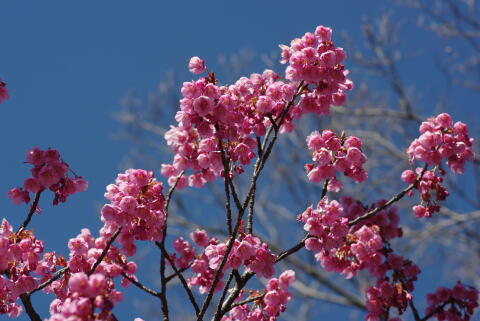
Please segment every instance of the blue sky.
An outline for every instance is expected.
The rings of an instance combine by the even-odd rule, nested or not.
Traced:
[[[35,217],[32,223],[38,237],[46,242],[47,249],[60,248],[65,252],[67,240],[77,234],[82,227],[90,227],[95,233],[100,225],[98,207],[102,204],[104,187],[115,178],[121,158],[128,153],[129,144],[111,137],[121,126],[112,119],[112,114],[119,110],[121,98],[127,90],[134,89],[141,94],[154,90],[165,70],[185,68],[190,57],[196,55],[209,60],[216,60],[219,53],[233,53],[246,46],[258,52],[269,52],[276,49],[278,44],[288,42],[321,24],[331,26],[335,33],[346,30],[353,39],[360,37],[360,26],[364,15],[375,16],[389,7],[389,3],[374,0],[297,2],[287,1],[206,1],[198,2],[99,0],[70,1],[64,0],[38,1],[14,1],[0,0],[0,77],[7,83],[11,98],[0,106],[0,164],[4,172],[0,181],[0,207],[8,220],[17,226],[23,220],[26,210],[25,206],[13,206],[5,196],[9,189],[22,183],[29,173],[29,167],[23,163],[26,151],[33,146],[56,148],[75,171],[86,178],[91,185],[88,191],[71,197],[67,203],[54,208],[49,205],[50,195],[43,200],[44,215]],[[408,34],[412,42],[428,44],[423,34]],[[427,72],[415,74],[416,81],[428,82],[428,65]],[[122,320],[131,320],[136,315],[124,308]],[[402,9],[397,11],[408,19],[408,12]],[[42,313],[46,317],[46,308],[39,308]],[[412,72],[416,65],[407,66]]]

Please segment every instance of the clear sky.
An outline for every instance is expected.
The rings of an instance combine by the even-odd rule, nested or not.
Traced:
[[[3,173],[0,182],[0,208],[9,221],[17,226],[24,219],[26,206],[13,206],[5,194],[9,189],[22,183],[29,173],[29,167],[23,163],[26,151],[33,146],[56,148],[75,171],[86,178],[91,185],[87,192],[72,196],[68,202],[55,208],[43,202],[44,215],[35,217],[32,223],[38,238],[44,240],[48,249],[59,248],[66,252],[66,241],[77,234],[82,227],[89,227],[94,233],[100,227],[98,209],[103,201],[103,190],[116,176],[121,158],[128,152],[129,144],[111,138],[120,125],[112,119],[112,114],[120,109],[120,99],[128,89],[134,89],[142,95],[153,90],[166,70],[184,68],[191,56],[197,55],[207,60],[216,60],[219,53],[233,53],[246,46],[258,52],[268,52],[321,24],[332,27],[334,32],[347,31],[354,39],[360,36],[362,17],[366,15],[375,16],[389,8],[389,2],[376,0],[354,1],[225,1],[162,1],[88,0],[80,1],[60,0],[36,1],[18,0],[14,1],[0,0],[0,77],[7,83],[11,98],[0,106],[0,163]],[[132,320],[136,314],[122,307],[122,320]],[[427,43],[422,35],[411,34],[412,41]],[[417,74],[417,81],[428,81],[422,74]],[[46,316],[46,307],[38,309]],[[51,202],[48,196],[44,202]]]

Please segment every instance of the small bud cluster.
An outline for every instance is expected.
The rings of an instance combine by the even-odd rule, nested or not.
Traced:
[[[339,138],[332,130],[324,130],[321,134],[317,131],[312,132],[306,139],[308,147],[313,153],[312,159],[315,163],[304,165],[307,172],[308,179],[313,182],[318,183],[327,179],[331,180],[328,186],[329,191],[340,191],[342,187],[341,183],[336,180],[335,175],[336,172],[343,172],[345,176],[350,178],[356,182],[363,182],[368,178],[368,174],[362,167],[367,159],[361,150],[361,140],[355,136],[351,136],[345,139]]]
[[[479,291],[473,287],[463,285],[463,284],[459,282],[451,289],[443,287],[439,287],[435,293],[429,293],[427,296],[427,300],[428,306],[424,312],[428,315],[432,314],[440,321],[467,321],[471,320],[475,308],[479,306],[478,300],[479,298]]]
[[[295,281],[295,272],[291,270],[287,270],[280,275],[278,279],[274,277],[267,282],[265,293],[255,301],[252,308],[247,304],[240,305],[230,310],[229,315],[222,318],[222,321],[275,321],[281,312],[284,312],[286,308],[286,304],[291,298],[291,293],[287,290]],[[238,300],[240,300],[242,296],[240,294]]]
[[[23,187],[14,188],[9,191],[8,195],[16,205],[24,202],[28,204],[30,201],[30,192],[35,194],[41,192],[46,189],[50,189],[55,195],[52,205],[58,205],[59,202],[65,202],[68,196],[80,192],[85,191],[89,184],[81,177],[76,176],[73,178],[68,177],[69,165],[62,160],[58,151],[54,149],[50,149],[43,151],[38,148],[33,148],[28,151],[26,162],[34,166],[31,170],[32,176],[24,181]]]

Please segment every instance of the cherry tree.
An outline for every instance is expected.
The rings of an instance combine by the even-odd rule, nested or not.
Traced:
[[[416,263],[396,252],[391,241],[403,236],[399,210],[394,205],[404,197],[411,197],[417,204],[401,215],[412,215],[423,222],[438,215],[449,192],[444,183],[445,176],[463,174],[466,163],[474,160],[473,139],[469,137],[468,126],[445,113],[427,118],[419,127],[417,136],[406,149],[410,168],[396,175],[403,188],[393,195],[383,195],[371,205],[353,195],[337,197],[347,183],[368,184],[367,154],[361,139],[347,132],[321,128],[304,137],[307,148],[301,152],[311,155],[311,162],[289,170],[308,179],[304,184],[317,184],[321,189],[314,199],[303,200],[313,205],[291,215],[297,218],[297,229],[305,231],[302,239],[288,238],[291,245],[283,249],[258,234],[255,224],[259,210],[256,204],[258,180],[268,166],[280,136],[294,134],[301,119],[323,117],[346,103],[347,96],[354,88],[345,65],[346,51],[333,43],[331,28],[321,26],[286,45],[281,45],[281,63],[287,66],[283,75],[270,70],[240,78],[231,85],[221,83],[200,57],[193,57],[187,66],[198,79],[183,83],[175,124],[165,134],[165,139],[174,156],[172,162],[161,166],[161,174],[169,188],[149,170],[128,169],[106,188],[106,202],[99,216],[104,225],[95,235],[85,228],[67,243],[70,253],[68,258],[44,250],[44,245],[29,228],[42,196],[50,190],[54,195],[53,206],[60,206],[70,196],[87,188],[86,180],[74,172],[56,150],[33,148],[27,152],[26,162],[34,167],[22,186],[11,189],[7,194],[15,204],[26,203],[29,207],[25,222],[16,229],[4,219],[0,228],[0,263],[2,267],[0,312],[14,318],[25,312],[32,320],[42,320],[29,298],[37,292],[53,293],[56,297],[51,303],[49,320],[117,320],[114,307],[123,300],[122,291],[116,288],[115,280],[120,279],[122,286],[134,285],[141,292],[159,299],[164,320],[175,319],[169,308],[173,298],[168,291],[172,280],[179,280],[197,320],[275,320],[287,309],[297,279],[295,269],[280,269],[282,263],[304,251],[312,252],[316,261],[315,269],[337,273],[346,279],[356,278],[359,273],[367,273],[374,281],[365,288],[363,301],[359,302],[344,289],[331,285],[331,289],[348,301],[365,309],[367,320],[399,320],[410,312],[414,320],[470,320],[478,303],[478,289],[459,281],[433,290],[426,296],[427,308],[423,312],[416,307],[421,298],[414,296],[415,283],[422,273]],[[174,239],[167,237],[172,213],[170,205],[177,189],[200,189],[217,181],[222,185],[224,216],[221,237],[212,235],[207,229],[196,228]],[[136,276],[137,266],[133,259],[139,241],[151,242],[160,252],[160,289],[154,289]],[[0,102],[8,97],[6,85],[0,81]],[[238,181],[247,175],[249,181],[242,194],[239,188]]]

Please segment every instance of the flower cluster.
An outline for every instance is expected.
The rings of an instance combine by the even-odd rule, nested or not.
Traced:
[[[209,262],[208,258],[205,253],[201,253],[197,258],[195,258],[191,264],[192,271],[194,272],[194,275],[188,279],[188,284],[190,287],[195,286],[199,286],[199,292],[202,294],[208,291],[211,287],[215,278],[216,270],[209,267]],[[204,230],[197,229],[190,233],[190,237],[197,246],[204,248],[210,245],[210,244],[214,245],[218,244],[218,240],[215,238],[209,238],[208,233]],[[214,290],[216,292],[220,290],[223,286],[223,282],[221,279],[223,277],[223,273],[220,273],[220,279],[217,285]]]
[[[112,280],[108,278],[102,273],[96,273],[89,275],[82,272],[72,274],[68,282],[68,294],[67,298],[63,300],[57,299],[53,300],[50,306],[51,317],[47,321],[76,320],[110,320],[110,314],[111,310],[116,303],[123,300],[123,295],[114,289],[114,284]]]
[[[351,136],[345,139],[338,137],[332,130],[324,130],[321,134],[317,131],[312,132],[306,139],[308,147],[313,153],[312,159],[315,163],[305,165],[309,180],[318,183],[327,179],[331,180],[328,186],[330,191],[340,191],[342,187],[341,183],[336,180],[335,176],[335,172],[343,172],[345,176],[350,178],[356,182],[363,182],[368,178],[368,174],[362,167],[367,159],[361,150],[361,140],[355,136]]]
[[[417,160],[422,161],[430,165],[440,165],[443,159],[447,159],[446,164],[454,173],[459,174],[464,173],[464,166],[467,161],[473,160],[474,156],[472,148],[473,139],[468,137],[468,129],[467,125],[461,122],[454,123],[450,115],[446,113],[442,113],[435,117],[433,117],[422,123],[419,129],[421,134],[419,138],[415,139],[408,148],[407,152],[411,161]]]
[[[399,225],[400,217],[397,208],[393,206],[391,206],[375,214],[375,215],[361,221],[350,228],[350,232],[355,232],[363,226],[378,226],[379,230],[379,234],[382,239],[389,240],[399,237],[402,237],[403,233],[402,229]],[[363,205],[360,201],[356,201],[350,197],[343,197],[340,202],[343,208],[343,216],[351,221],[365,214],[371,210],[382,206],[388,201],[384,200],[380,200],[369,206]]]
[[[315,210],[311,206],[304,212],[298,216],[298,220],[304,223],[304,228],[311,237],[306,240],[305,245],[307,249],[316,252],[315,257],[327,271],[334,271],[342,274],[347,278],[351,278],[360,270],[367,268],[372,268],[381,262],[382,255],[378,252],[382,247],[382,240],[379,234],[379,230],[378,226],[363,226],[356,231],[350,233],[349,229],[348,218],[342,217],[343,211],[342,206],[336,201],[329,202],[325,197],[318,204]]]
[[[31,291],[38,286],[39,278],[31,275],[32,272],[42,277],[49,278],[52,265],[54,266],[54,262],[47,260],[41,260],[40,257],[44,250],[43,242],[35,238],[32,232],[28,230],[23,230],[17,235],[6,219],[3,219],[0,228],[0,270],[2,275],[0,277],[0,314],[7,314],[11,317],[17,317],[23,309],[15,302],[21,294]],[[47,257],[52,255],[45,252]]]
[[[443,201],[448,197],[449,193],[441,183],[443,182],[443,178],[437,175],[435,170],[425,171],[416,188],[421,194],[422,204],[413,206],[413,213],[419,218],[425,217],[429,218],[434,213],[439,211],[440,207],[437,202]],[[407,170],[402,173],[402,180],[408,184],[412,184],[416,181],[417,177],[422,171],[421,167],[416,169],[416,174],[411,170]],[[445,171],[439,171],[440,175],[444,175]],[[431,192],[436,196],[432,198]],[[409,196],[414,195],[410,191]]]
[[[108,320],[109,314],[115,304],[123,300],[123,294],[115,289],[113,279],[124,273],[133,278],[137,268],[135,262],[127,262],[126,258],[116,246],[111,245],[102,260],[93,271],[93,268],[104,252],[108,242],[112,238],[113,232],[104,226],[100,232],[100,237],[94,238],[88,229],[82,229],[80,234],[69,240],[68,245],[70,252],[69,260],[66,264],[67,270],[62,277],[54,281],[43,290],[48,293],[54,293],[57,298],[51,303],[50,310],[51,316],[50,321],[62,320],[74,316],[80,320]],[[128,285],[124,278],[122,285]]]
[[[406,310],[408,303],[412,298],[411,292],[415,289],[413,283],[417,278],[417,276],[420,272],[420,269],[410,261],[398,255],[387,253],[386,260],[375,268],[372,274],[378,278],[375,286],[368,287],[365,291],[366,301],[366,305],[368,312],[367,321],[377,321],[384,320],[385,316],[388,316],[389,309],[393,307],[397,308],[398,313],[401,314]]]
[[[310,236],[304,244],[307,249],[316,252],[315,257],[327,271],[334,271],[342,274],[349,279],[361,270],[366,270],[377,279],[376,285],[368,288],[366,294],[368,315],[367,321],[378,321],[385,317],[390,307],[396,307],[401,315],[404,312],[411,297],[411,293],[414,288],[413,284],[420,270],[416,265],[400,256],[393,254],[388,247],[388,240],[397,237],[401,236],[402,232],[398,225],[399,218],[395,208],[378,212],[378,216],[370,217],[353,226],[349,226],[349,221],[362,216],[369,208],[349,198],[342,199],[345,209],[336,201],[330,202],[325,198],[320,201],[315,211],[311,206],[297,218],[305,224],[304,228]],[[372,207],[382,206],[386,201],[382,200],[372,205]]]
[[[344,69],[343,61],[347,57],[343,49],[335,46],[331,39],[332,29],[322,26],[318,26],[314,33],[307,32],[303,37],[292,40],[290,47],[284,45],[280,45],[282,52],[282,63],[288,63],[285,73],[288,80],[294,81],[302,81],[308,84],[314,85],[313,91],[303,96],[300,103],[303,112],[313,112],[320,115],[329,113],[329,108],[331,104],[336,105],[344,105],[346,97],[345,91],[353,89],[353,83],[346,77],[349,71]]]
[[[89,185],[82,177],[76,176],[73,178],[68,177],[69,165],[62,160],[58,151],[54,149],[50,149],[43,151],[38,148],[32,148],[27,153],[26,162],[34,166],[31,170],[32,176],[24,181],[23,187],[14,188],[9,191],[8,195],[16,205],[24,202],[28,204],[30,200],[29,192],[36,194],[46,189],[50,189],[55,195],[52,205],[56,205],[60,202],[65,202],[68,196],[80,192],[85,191]]]
[[[455,321],[460,320],[469,321],[473,314],[475,308],[479,306],[478,300],[479,296],[479,291],[473,287],[464,285],[459,282],[451,289],[443,287],[439,287],[435,293],[431,293],[427,295],[427,300],[428,306],[425,312],[428,315],[433,314],[438,320]]]
[[[121,243],[123,252],[129,256],[134,255],[137,250],[133,240],[139,240],[160,241],[162,237],[165,217],[164,212],[164,197],[162,193],[163,189],[162,183],[155,180],[152,173],[141,169],[129,169],[124,173],[118,175],[115,184],[108,185],[105,197],[110,203],[103,206],[101,211],[102,219],[108,228],[112,229],[121,228],[121,232],[119,236],[119,242]]]
[[[291,270],[287,270],[280,275],[278,279],[274,278],[270,279],[267,283],[265,292],[261,295],[258,296],[258,300],[255,300],[253,308],[246,304],[237,306],[230,310],[229,315],[222,318],[222,321],[275,321],[281,312],[284,312],[286,308],[286,304],[291,298],[291,293],[287,290],[295,281],[295,272]],[[243,296],[240,295],[238,299],[239,299]]]
[[[179,126],[172,127],[165,135],[166,141],[175,154],[173,164],[162,164],[162,174],[169,177],[169,183],[173,184],[180,171],[189,169],[194,172],[186,178],[181,178],[178,184],[179,189],[187,185],[199,187],[223,174],[224,166],[222,156],[228,164],[233,164],[233,171],[239,174],[243,172],[243,166],[249,164],[256,155],[257,137],[265,136],[268,126],[278,126],[282,132],[293,130],[293,120],[307,113],[328,114],[330,105],[342,105],[347,97],[344,91],[351,89],[353,85],[346,77],[347,72],[342,64],[345,57],[343,49],[335,47],[331,39],[331,30],[324,27],[318,27],[316,34],[308,33],[301,39],[293,40],[291,47],[282,46],[283,62],[289,62],[286,72],[288,82],[280,79],[279,75],[270,70],[266,70],[261,74],[251,74],[249,78],[243,77],[230,86],[220,86],[212,73],[195,81],[185,82],[181,90],[180,110],[175,117]],[[192,57],[189,64],[189,70],[197,75],[205,70],[205,62],[197,57]],[[295,103],[297,97],[300,97],[299,104]]]
[[[173,246],[175,250],[179,255],[178,257],[176,254],[171,255],[172,260],[177,268],[181,269],[186,268],[192,263],[195,258],[196,253],[194,248],[189,242],[184,240],[183,237],[179,237],[173,242]]]
[[[5,100],[9,98],[8,89],[7,91],[6,85],[0,78],[0,103],[1,103]]]
[[[225,270],[230,268],[237,269],[244,264],[248,271],[251,271],[262,277],[269,278],[274,274],[274,267],[276,256],[269,251],[268,245],[260,240],[260,239],[249,234],[243,234],[234,241],[232,250],[229,255],[223,270]],[[209,261],[209,267],[214,270],[218,269],[223,259],[228,246],[226,241],[225,243],[211,244],[205,248],[205,254]]]

